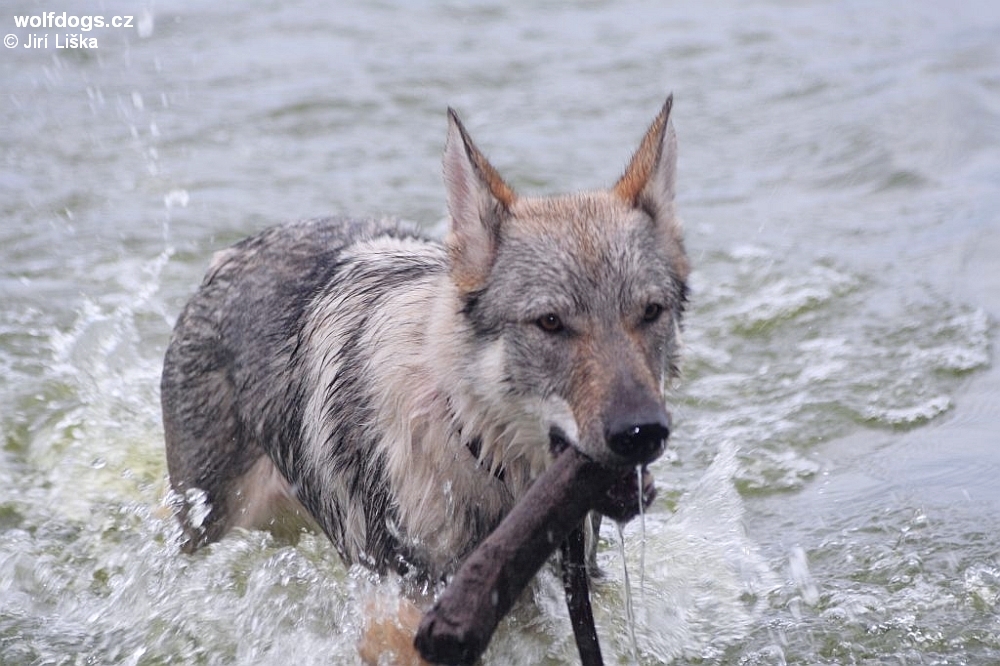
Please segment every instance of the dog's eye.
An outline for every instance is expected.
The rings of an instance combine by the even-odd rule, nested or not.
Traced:
[[[653,302],[646,305],[642,317],[644,322],[651,323],[657,320],[661,315],[663,311],[663,306],[658,303]]]
[[[551,313],[549,313],[536,320],[537,326],[547,333],[557,333],[564,330],[564,326],[558,315]]]

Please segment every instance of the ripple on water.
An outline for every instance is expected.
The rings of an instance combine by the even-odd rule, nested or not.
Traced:
[[[989,366],[991,322],[985,311],[917,291],[887,293],[874,276],[862,276],[828,261],[802,267],[795,258],[780,256],[762,248],[741,248],[704,259],[695,278],[691,318],[699,323],[687,333],[683,380],[678,392],[679,408],[687,411],[680,420],[688,429],[680,446],[703,460],[711,456],[715,442],[730,439],[740,442],[743,465],[736,478],[745,493],[797,489],[820,470],[809,456],[810,445],[844,435],[861,426],[897,429],[919,426],[951,410],[964,375]]]

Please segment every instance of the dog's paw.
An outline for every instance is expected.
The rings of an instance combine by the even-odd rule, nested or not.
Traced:
[[[365,605],[365,619],[360,640],[358,644],[358,651],[363,663],[369,666],[431,666],[420,657],[414,646],[414,638],[422,616],[420,609],[407,599],[396,597],[391,598],[380,597],[369,600]]]

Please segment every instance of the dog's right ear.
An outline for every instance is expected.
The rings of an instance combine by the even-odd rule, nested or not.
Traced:
[[[448,108],[449,125],[443,161],[443,167],[450,221],[450,229],[446,242],[450,258],[453,281],[466,293],[480,288],[485,281],[495,257],[501,224],[517,196],[473,143],[454,110]]]
[[[672,93],[649,128],[623,175],[615,185],[613,191],[630,205],[644,208],[650,211],[654,218],[671,218],[673,210],[677,149],[676,135],[670,117],[673,100]]]

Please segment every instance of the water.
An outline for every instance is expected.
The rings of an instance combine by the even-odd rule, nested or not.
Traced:
[[[638,662],[638,644],[636,638],[636,630],[635,609],[631,591],[631,584],[625,547],[624,526],[620,523],[616,523],[618,538],[619,550],[621,557],[621,571],[622,577],[621,581],[624,594],[624,604],[625,618],[631,658],[633,662]],[[645,566],[642,555],[640,558],[640,569],[644,570]]]
[[[625,554],[632,575],[635,640],[640,664],[980,664],[1000,662],[1000,447],[1000,374],[994,358],[1000,283],[1000,7],[990,2],[783,3],[777,0],[649,5],[638,3],[371,3],[350,7],[301,2],[211,5],[176,0],[139,5],[108,0],[100,12],[135,15],[135,28],[101,31],[98,51],[12,48],[0,54],[0,664],[353,663],[364,600],[387,593],[361,571],[344,569],[320,536],[291,547],[258,533],[240,533],[194,557],[179,556],[163,501],[166,487],[157,379],[171,324],[217,248],[278,220],[330,213],[393,214],[435,227],[445,213],[439,163],[448,104],[457,107],[477,141],[515,186],[530,192],[610,184],[671,89],[680,144],[679,199],[694,267],[683,379],[672,390],[675,430],[668,456],[654,466],[661,494],[643,521],[625,528]],[[557,577],[545,573],[536,592],[538,610],[506,619],[487,656],[490,663],[567,663],[575,653]],[[631,660],[620,555],[611,527],[598,556],[608,575],[595,588],[595,612],[604,652],[610,664]],[[17,0],[3,7],[0,32],[26,38],[11,17],[42,10]],[[44,9],[93,14],[92,3],[56,3]]]

